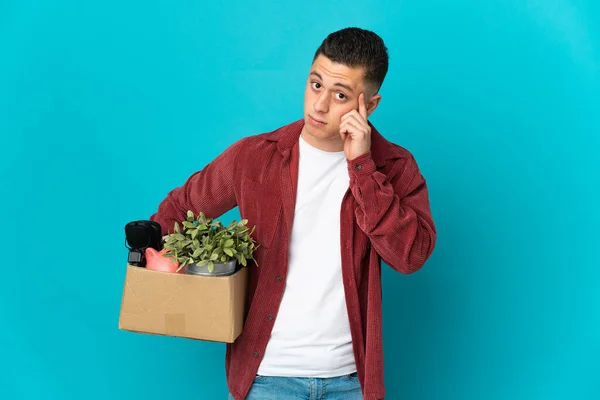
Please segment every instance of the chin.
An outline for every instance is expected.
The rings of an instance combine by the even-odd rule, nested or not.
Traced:
[[[314,125],[310,119],[307,115],[304,119],[305,127],[306,130],[310,133],[317,136],[322,136],[326,134],[328,126],[327,125],[317,126],[319,125]]]
[[[331,133],[327,131],[320,130],[313,128],[313,129],[308,131],[309,134],[314,137],[320,140],[325,141],[334,141],[340,138],[340,135],[337,133]]]
[[[321,139],[325,138],[328,136],[327,132],[317,127],[313,126],[309,124],[306,124],[306,128],[307,133],[314,137]]]

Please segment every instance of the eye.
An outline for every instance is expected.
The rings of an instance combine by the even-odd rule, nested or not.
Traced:
[[[311,84],[313,89],[317,90],[321,88],[321,84],[318,82],[312,82],[312,84]]]
[[[343,100],[347,99],[347,97],[344,93],[340,92],[339,92],[337,93],[336,94],[336,99],[339,100]]]

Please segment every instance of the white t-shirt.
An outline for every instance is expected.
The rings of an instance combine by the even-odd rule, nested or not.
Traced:
[[[340,224],[341,202],[349,187],[349,176],[344,152],[326,152],[313,147],[300,136],[299,149],[299,165],[297,194],[291,238],[288,271],[285,291],[266,351],[258,371],[258,375],[305,377],[334,377],[352,373],[356,370],[341,270]]]

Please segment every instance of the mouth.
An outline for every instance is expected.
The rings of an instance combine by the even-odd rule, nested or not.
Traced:
[[[326,122],[316,119],[309,114],[308,116],[311,123],[312,124],[316,126],[322,126],[326,125]]]

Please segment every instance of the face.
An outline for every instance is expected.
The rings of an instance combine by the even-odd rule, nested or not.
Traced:
[[[367,106],[368,114],[372,113],[379,101],[380,95],[375,95],[364,85],[364,68],[352,68],[345,65],[333,62],[324,56],[320,54],[312,65],[305,89],[304,104],[304,116],[305,124],[302,134],[304,139],[314,146],[327,151],[339,151],[344,148],[339,129],[342,116],[350,111],[358,109],[358,103],[359,95],[364,92]]]

